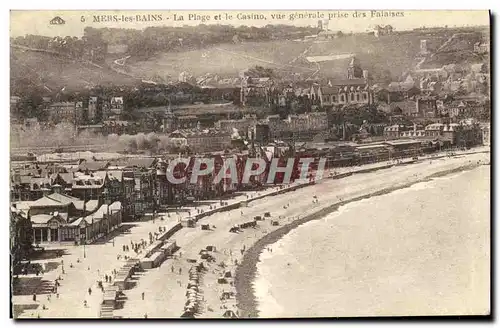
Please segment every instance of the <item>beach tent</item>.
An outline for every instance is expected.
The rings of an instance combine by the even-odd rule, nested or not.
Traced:
[[[191,311],[185,311],[181,316],[181,318],[194,318],[194,313]]]
[[[227,279],[223,277],[219,277],[218,279],[218,283],[221,284],[225,284],[227,283]]]
[[[224,314],[223,315],[224,318],[228,318],[233,319],[238,318],[238,317],[233,310],[226,310]]]
[[[223,292],[222,292],[221,296],[221,300],[223,300],[230,299],[232,295],[230,292],[225,291]]]

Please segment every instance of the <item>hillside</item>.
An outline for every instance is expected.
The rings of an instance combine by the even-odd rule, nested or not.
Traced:
[[[254,42],[235,44],[226,44],[209,47],[202,49],[180,52],[165,52],[144,61],[127,62],[131,74],[135,75],[137,74],[146,77],[151,77],[156,74],[163,78],[170,78],[177,79],[179,73],[183,71],[187,71],[196,76],[202,75],[208,73],[232,76],[236,76],[243,70],[256,65],[277,69],[281,69],[287,71],[292,70],[302,72],[314,72],[314,67],[310,65],[301,66],[293,63],[289,64],[292,61],[304,51],[311,44],[292,42],[294,41],[278,41]],[[130,60],[134,60],[133,56]]]
[[[406,70],[411,69],[415,63],[414,59],[419,51],[420,41],[420,36],[406,33],[377,38],[372,35],[362,34],[346,36],[338,39],[298,41],[278,40],[280,41],[252,42],[214,46],[203,49],[183,52],[165,52],[145,60],[138,61],[133,56],[127,60],[126,66],[129,73],[146,78],[158,76],[166,80],[177,79],[179,72],[186,71],[196,76],[208,73],[218,74],[224,76],[237,76],[239,72],[252,66],[258,65],[275,69],[285,75],[297,73],[305,78],[309,77],[319,69],[317,73],[320,77],[345,77],[348,60],[339,60],[317,63],[312,63],[307,61],[306,57],[313,56],[339,55],[349,53],[355,54],[359,59],[364,69],[368,69],[375,79],[387,75],[388,70],[395,80]],[[440,45],[447,39],[443,36],[435,36],[431,42]]]
[[[465,33],[458,33],[454,34],[430,57],[422,67],[423,68],[435,68],[452,63],[460,65],[464,64],[465,65],[476,63],[489,62],[489,54],[478,54],[474,52],[474,44],[485,39],[489,39],[489,30],[485,31],[477,31]]]
[[[11,91],[14,95],[20,93],[30,88],[45,89],[45,92],[55,92],[65,87],[67,91],[74,90],[79,90],[97,85],[131,85],[137,82],[136,80],[125,75],[117,73],[109,68],[103,67],[70,59],[55,54],[44,52],[27,50],[11,47],[10,58],[10,69]]]

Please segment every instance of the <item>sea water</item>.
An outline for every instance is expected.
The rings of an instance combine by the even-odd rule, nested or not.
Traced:
[[[421,183],[383,195],[348,204],[323,219],[308,222],[293,230],[260,255],[254,287],[260,317],[377,316],[486,314],[489,310],[490,284],[490,166],[483,166],[473,170],[456,173]]]

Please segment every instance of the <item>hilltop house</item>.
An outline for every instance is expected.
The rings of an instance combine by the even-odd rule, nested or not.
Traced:
[[[377,37],[385,35],[391,35],[393,32],[393,27],[390,25],[383,26],[379,25],[376,25],[373,31],[375,36]]]

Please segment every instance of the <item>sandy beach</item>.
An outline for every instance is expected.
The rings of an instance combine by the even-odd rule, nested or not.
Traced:
[[[325,179],[315,185],[248,203],[248,207],[230,211],[217,213],[200,220],[195,228],[184,228],[173,236],[180,248],[175,258],[168,260],[159,267],[142,273],[133,289],[125,291],[126,300],[122,309],[115,310],[115,315],[127,318],[153,318],[178,317],[183,313],[189,269],[192,265],[187,259],[199,259],[199,252],[207,246],[216,246],[216,251],[210,253],[216,260],[207,264],[209,270],[200,277],[200,293],[203,299],[197,318],[220,318],[229,308],[242,317],[258,317],[252,285],[259,254],[267,245],[275,241],[295,227],[307,221],[319,218],[334,210],[340,205],[400,188],[440,175],[477,166],[479,161],[489,163],[489,153],[482,153],[421,161],[415,164],[398,166],[369,173],[357,174],[337,180]],[[262,215],[266,212],[271,212],[272,217],[259,222],[258,227],[245,229],[239,233],[232,233],[228,230],[233,226],[253,219],[257,215]],[[218,283],[218,279],[228,270],[232,277],[226,279],[227,283]],[[200,224],[209,224],[214,227],[210,230],[201,230]],[[221,299],[222,292],[227,292],[229,299]],[[279,222],[278,226],[271,225],[271,219]],[[144,291],[145,295],[144,301],[140,296]]]

